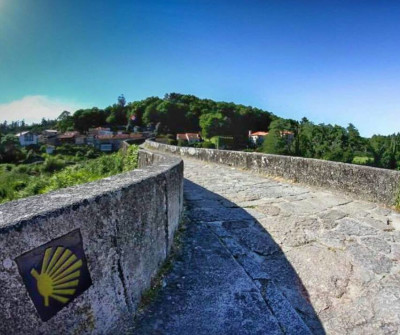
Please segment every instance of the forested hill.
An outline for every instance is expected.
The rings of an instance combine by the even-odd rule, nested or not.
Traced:
[[[115,129],[125,128],[130,131],[139,131],[146,126],[157,127],[158,133],[167,135],[172,141],[177,133],[184,132],[201,132],[204,139],[210,139],[216,136],[233,137],[233,148],[238,149],[245,149],[250,147],[248,140],[248,131],[270,131],[263,145],[253,150],[271,153],[291,155],[370,165],[387,168],[397,168],[400,164],[400,134],[385,136],[375,135],[371,138],[362,138],[354,125],[350,124],[346,128],[338,125],[322,124],[315,124],[305,118],[299,121],[280,118],[270,112],[249,106],[225,102],[218,102],[208,99],[201,99],[194,96],[175,93],[169,93],[162,98],[156,97],[150,97],[143,100],[127,103],[122,94],[118,99],[117,103],[103,109],[95,107],[88,109],[81,109],[72,113],[65,111],[55,120],[43,120],[41,124],[21,127],[21,123],[5,124],[0,124],[1,133],[13,132],[30,129],[37,130],[55,125],[59,131],[78,130],[84,133],[90,128],[101,126],[108,126]],[[285,136],[281,136],[286,131],[292,134],[290,140]]]

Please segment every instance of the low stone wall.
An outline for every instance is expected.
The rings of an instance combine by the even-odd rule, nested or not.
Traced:
[[[153,141],[146,141],[144,147],[151,149],[197,159],[204,161],[228,165],[229,166],[245,169],[275,177],[280,177],[297,182],[343,192],[356,198],[380,203],[391,206],[394,204],[400,188],[400,172],[398,171],[321,160],[287,156],[210,149],[180,147],[158,143]]]
[[[0,334],[122,334],[128,332],[143,291],[150,287],[150,282],[167,256],[181,214],[183,198],[183,162],[179,158],[140,150],[139,155],[139,169],[82,185],[6,203],[0,206]],[[79,281],[91,286],[64,306],[54,294],[67,294],[65,288],[74,286],[74,281],[67,281],[68,285],[61,286],[58,278],[58,288],[64,286],[64,290],[53,291],[46,306],[42,296],[46,286],[43,280],[40,292],[39,278],[44,271],[43,267],[51,268],[60,273],[55,254],[46,262],[43,250],[48,250],[50,245],[79,250],[79,245],[70,246],[71,238],[56,239],[71,232],[80,233],[83,259],[85,254],[90,277],[85,279],[78,277]],[[46,314],[55,306],[61,310],[47,321],[38,315],[35,298]],[[23,280],[21,270],[24,266],[29,271]],[[26,257],[27,264],[16,263]],[[72,273],[83,276],[84,265],[81,272]],[[57,281],[52,273],[53,287]],[[27,290],[29,284],[34,292]],[[49,275],[54,270],[46,270]],[[42,251],[36,248],[42,245]]]

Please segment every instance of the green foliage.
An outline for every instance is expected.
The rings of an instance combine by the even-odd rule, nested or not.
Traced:
[[[214,146],[215,148],[220,149],[230,149],[234,148],[234,139],[233,137],[225,136],[215,136],[211,138],[210,141]]]
[[[81,132],[86,132],[89,128],[102,126],[106,124],[106,120],[111,110],[103,110],[96,108],[98,107],[94,107],[90,109],[81,109],[76,111],[72,116],[73,120],[73,128]]]
[[[143,100],[127,103],[121,94],[117,103],[104,109],[94,108],[77,110],[73,115],[65,111],[55,120],[42,120],[41,124],[26,125],[23,121],[0,124],[0,163],[32,163],[38,160],[38,152],[20,147],[15,136],[11,135],[24,130],[36,132],[55,127],[62,131],[75,129],[85,133],[91,127],[106,126],[114,128],[143,129],[147,127],[158,134],[173,134],[164,141],[174,145],[176,133],[183,132],[200,132],[206,140],[218,136],[233,138],[233,143],[227,144],[226,148],[242,149],[248,146],[248,131],[270,131],[262,147],[255,147],[256,151],[339,161],[341,162],[365,164],[378,167],[395,169],[400,167],[400,133],[387,136],[375,135],[370,139],[362,138],[354,125],[350,124],[346,127],[327,124],[314,124],[305,118],[300,121],[279,118],[267,111],[248,106],[227,102],[219,102],[208,99],[201,99],[195,96],[176,93],[169,93],[162,98],[150,97]],[[58,152],[69,157],[62,158],[67,162],[79,162],[85,159],[98,157],[98,153],[90,151],[68,153],[58,150]],[[224,147],[220,142],[211,141],[220,149]],[[282,135],[282,131],[290,131],[292,136]],[[372,157],[363,161],[360,157]],[[132,115],[136,116],[134,120],[129,120]],[[45,148],[40,148],[43,153]],[[179,141],[179,145],[185,144]]]
[[[369,165],[373,164],[374,160],[372,157],[362,156],[355,156],[352,161],[353,164],[364,165]]]
[[[229,118],[225,116],[220,113],[207,113],[200,116],[199,123],[202,130],[202,134],[203,138],[208,139],[218,135],[226,135],[228,132],[229,122]]]
[[[97,158],[81,162],[72,166],[66,166],[66,162],[58,156],[53,156],[45,155],[45,161],[40,165],[36,164],[22,165],[16,167],[12,165],[2,165],[0,171],[0,203],[33,195],[45,193],[53,190],[93,181],[116,174],[131,170],[137,168],[138,158],[138,146],[132,145],[127,149],[125,153],[122,151],[108,155],[104,154]]]
[[[76,156],[77,154],[82,156],[83,157],[95,158],[100,156],[102,152],[98,150],[91,146],[79,145],[67,144],[63,144],[65,145],[57,146],[56,149],[55,153],[58,154],[65,156]]]
[[[364,163],[358,158],[354,160],[355,156],[364,157],[373,155],[368,152],[368,141],[360,136],[357,129],[351,124],[346,128],[335,125],[336,126],[322,124],[316,125],[304,118],[299,122],[294,120],[278,119],[271,122],[269,133],[266,137],[262,146],[262,151],[268,153],[299,156],[344,162],[350,163],[354,161],[363,164],[372,164],[373,159],[370,159]]]
[[[188,141],[186,140],[178,139],[177,141],[177,145],[181,147],[186,146],[188,145]]]
[[[202,148],[214,149],[215,148],[215,144],[211,142],[207,141],[203,141],[205,142],[200,142]]]
[[[174,139],[169,139],[169,137],[167,140],[167,144],[172,145],[176,145],[177,143],[178,142]]]
[[[0,162],[5,163],[16,163],[24,159],[25,158],[25,154],[20,145],[18,139],[15,135],[11,134],[8,134],[4,136],[0,136]]]
[[[28,175],[17,172],[11,171],[12,172],[0,173],[0,199],[13,199],[16,195],[19,190],[23,187],[23,185],[27,183],[29,179]]]
[[[288,150],[288,145],[283,137],[281,136],[279,131],[275,130],[270,130],[270,131],[263,143],[262,148],[263,152],[270,154],[289,154],[291,150]]]
[[[66,162],[65,161],[52,156],[47,156],[42,166],[42,168],[43,172],[50,173],[61,170],[61,169],[65,168],[66,164]]]
[[[61,132],[64,132],[74,130],[74,120],[70,112],[67,111],[63,111],[59,116],[57,119],[57,126],[56,124],[57,129]]]

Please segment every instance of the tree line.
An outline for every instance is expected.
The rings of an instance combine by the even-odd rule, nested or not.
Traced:
[[[9,124],[0,124],[0,135],[25,130],[35,131],[52,127],[62,132],[70,130],[77,130],[83,133],[94,127],[105,126],[115,129],[123,128],[129,131],[146,128],[154,129],[157,124],[157,133],[168,135],[170,139],[174,139],[177,133],[186,132],[200,132],[205,140],[218,136],[231,137],[234,149],[245,149],[251,147],[248,138],[248,131],[270,131],[262,146],[251,149],[263,152],[362,164],[392,169],[400,166],[400,133],[387,136],[375,135],[370,138],[361,137],[356,127],[350,123],[347,127],[327,124],[315,124],[304,117],[301,121],[280,118],[268,111],[253,107],[229,102],[218,102],[208,99],[201,99],[195,96],[176,93],[170,93],[162,97],[149,97],[142,100],[127,103],[123,95],[119,96],[116,103],[103,109],[96,107],[78,110],[73,113],[65,111],[55,120],[47,120],[43,119],[41,124],[31,125],[26,125],[22,122],[16,122]],[[290,136],[281,134],[285,132],[291,132]]]
[[[351,123],[346,127],[328,124],[314,124],[305,117],[300,121],[285,119],[277,119],[272,122],[269,129],[269,133],[260,149],[262,151],[267,153],[288,155],[329,160],[348,163],[353,163],[391,169],[395,169],[400,167],[400,133],[385,136],[379,135],[375,135],[370,138],[361,137],[356,127]],[[289,131],[294,135],[290,138],[287,136],[282,136],[282,131]]]

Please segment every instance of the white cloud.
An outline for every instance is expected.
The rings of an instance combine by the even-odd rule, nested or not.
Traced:
[[[55,119],[65,110],[72,113],[76,110],[85,107],[73,102],[69,102],[54,98],[47,97],[47,96],[36,95],[34,96],[26,96],[19,100],[17,100],[4,104],[0,104],[0,122],[7,121],[25,120],[26,123],[39,122],[44,118],[47,119]]]

